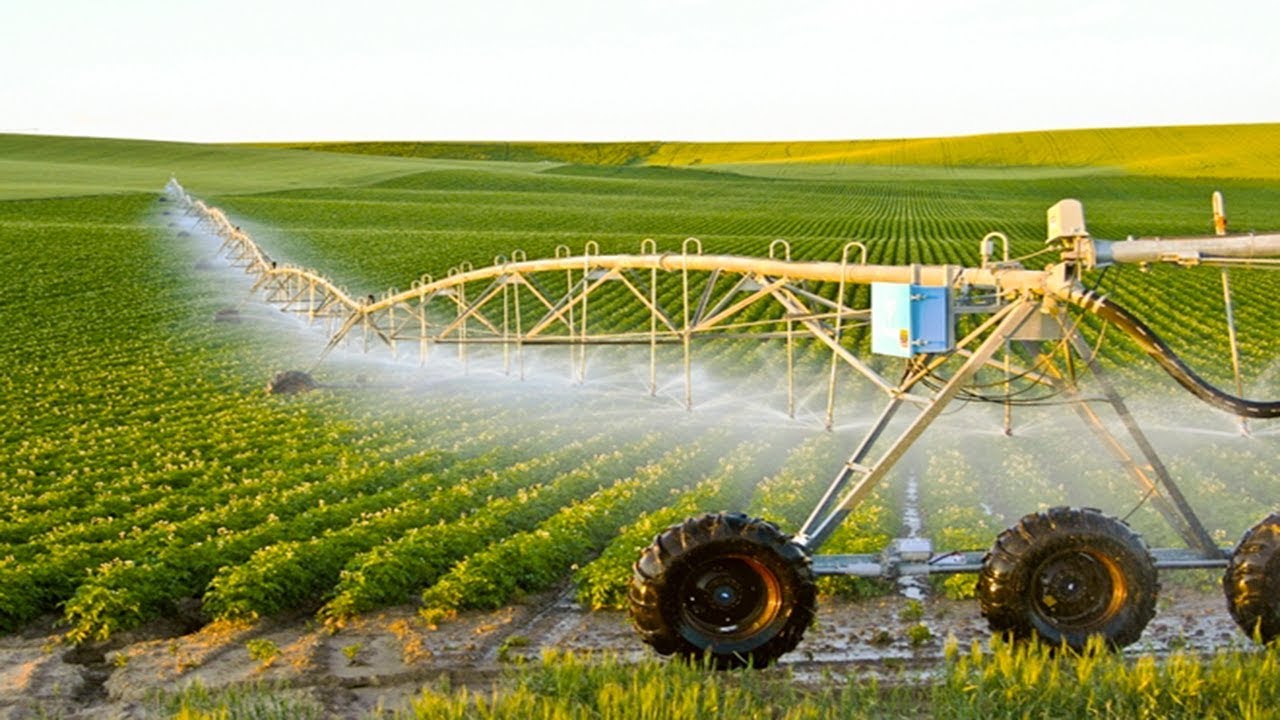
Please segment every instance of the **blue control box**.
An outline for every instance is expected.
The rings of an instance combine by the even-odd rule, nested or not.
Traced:
[[[950,288],[890,283],[872,283],[871,294],[872,353],[901,357],[910,357],[917,354],[947,352],[954,348],[954,318],[950,295]]]

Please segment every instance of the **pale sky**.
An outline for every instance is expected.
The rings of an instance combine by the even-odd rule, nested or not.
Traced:
[[[0,131],[200,141],[307,140],[728,140],[892,138],[1060,128],[1280,121],[1280,3],[1270,0],[1184,2],[1180,0],[1002,0],[865,2],[861,0],[630,0],[462,0],[227,0],[4,0],[0,10]]]

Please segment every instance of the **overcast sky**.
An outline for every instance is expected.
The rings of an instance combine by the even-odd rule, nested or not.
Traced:
[[[1141,0],[769,1],[735,0],[462,0],[228,0],[6,0],[0,11],[0,131],[203,141],[362,139],[698,140],[890,138],[1058,128],[1280,121],[1280,4],[1273,0],[1198,2]]]

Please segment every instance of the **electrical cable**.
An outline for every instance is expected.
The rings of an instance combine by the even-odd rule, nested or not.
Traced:
[[[1010,259],[1008,262],[1013,263],[1021,263],[1026,260],[1032,259],[1041,255],[1059,252],[1061,248],[1051,245],[1040,250],[1015,258]]]
[[[1069,302],[1106,320],[1130,337],[1170,375],[1178,384],[1206,403],[1240,417],[1265,419],[1280,417],[1280,401],[1254,401],[1232,395],[1212,385],[1198,375],[1141,320],[1105,297],[1090,290],[1073,290],[1068,297]]]
[[[1156,486],[1152,485],[1138,502],[1121,520],[1122,522],[1127,523],[1132,516],[1154,495],[1157,490]]]
[[[981,384],[971,384],[957,392],[956,400],[1002,404],[1007,403],[1018,406],[1032,406],[1041,404],[1061,394],[1063,391],[1060,387],[1039,397],[1014,399],[1020,395],[1031,392],[1040,382],[1032,382],[1020,389],[997,395],[986,395],[972,391],[977,388],[999,387],[1035,375],[1044,378],[1049,355],[1045,355],[1036,364],[1014,376]],[[921,383],[935,391],[939,390],[948,380],[934,371],[930,371],[921,378]],[[908,362],[908,373],[912,370],[919,371],[926,365],[928,356],[915,356]]]

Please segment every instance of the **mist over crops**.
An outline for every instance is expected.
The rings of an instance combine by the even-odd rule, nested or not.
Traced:
[[[787,416],[778,343],[710,342],[695,351],[692,411],[685,410],[678,351],[661,349],[658,393],[648,395],[646,349],[592,349],[583,381],[573,378],[564,348],[527,350],[523,377],[495,350],[436,347],[428,364],[351,344],[316,365],[327,334],[263,304],[249,292],[250,278],[224,265],[213,244],[156,196],[170,172],[229,214],[280,260],[318,269],[363,296],[465,263],[483,266],[519,247],[535,258],[596,241],[603,252],[633,252],[646,237],[673,254],[693,235],[708,252],[764,256],[774,239],[787,238],[792,257],[838,260],[847,241],[864,241],[872,263],[977,263],[978,239],[991,229],[1008,233],[1015,258],[1042,250],[1045,208],[1063,196],[1082,199],[1096,237],[1206,233],[1210,191],[1226,192],[1235,228],[1280,228],[1280,188],[1262,170],[1161,173],[1171,161],[1145,138],[1148,162],[1117,166],[1075,156],[1004,173],[987,164],[856,162],[773,164],[775,156],[728,149],[671,148],[670,167],[318,154],[262,149],[3,137],[0,148],[62,179],[36,186],[26,177],[0,184],[2,350],[6,421],[0,431],[0,499],[9,512],[0,529],[0,628],[14,632],[49,614],[62,615],[71,640],[101,640],[196,604],[191,623],[302,611],[334,625],[388,604],[417,603],[430,618],[502,604],[570,582],[583,606],[618,607],[636,550],[666,524],[706,511],[743,510],[796,530],[877,410],[880,397],[842,373],[832,433],[824,431],[826,351],[815,342],[799,349],[797,416]],[[876,552],[903,528],[905,479],[915,477],[922,528],[940,550],[981,550],[1021,515],[1060,503],[1098,507],[1128,519],[1154,546],[1178,540],[1067,407],[1017,408],[1012,437],[1004,437],[1000,407],[956,404],[829,544],[833,552]],[[1117,337],[1102,346],[1103,357],[1216,539],[1229,544],[1274,504],[1278,431],[1259,421],[1244,438],[1235,420],[1202,408],[1164,378],[1139,349]],[[1230,381],[1216,270],[1126,267],[1085,279],[1147,320],[1196,369],[1224,388]],[[1248,395],[1280,395],[1271,273],[1233,273]],[[307,369],[326,387],[306,395],[276,398],[262,391],[272,372]],[[882,583],[840,581],[823,587],[850,595],[894,593]],[[972,577],[959,577],[936,592],[971,594]],[[620,306],[603,322],[633,323],[636,310]],[[123,150],[136,159],[125,168],[108,160]],[[865,350],[866,338],[854,332],[849,347]],[[216,319],[226,309],[236,309],[238,323]]]

